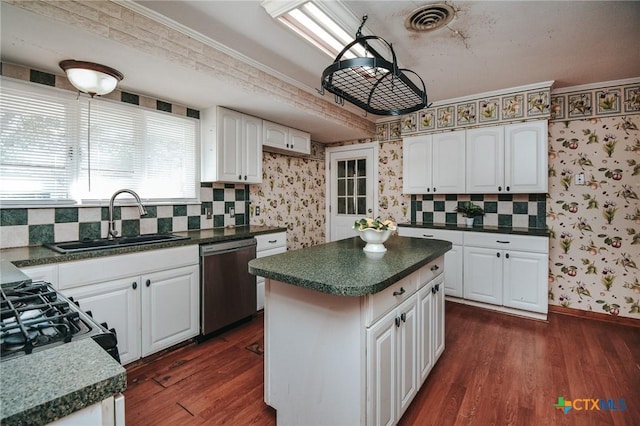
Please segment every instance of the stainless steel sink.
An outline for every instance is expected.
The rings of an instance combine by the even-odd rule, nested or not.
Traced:
[[[57,252],[65,254],[78,252],[99,250],[130,246],[143,245],[188,239],[189,237],[170,234],[148,234],[136,236],[114,238],[113,240],[104,239],[86,240],[69,242],[51,243],[43,245]]]

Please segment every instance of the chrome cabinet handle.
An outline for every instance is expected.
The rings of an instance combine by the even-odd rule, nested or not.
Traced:
[[[393,294],[395,296],[399,296],[405,293],[405,289],[402,287],[401,286],[400,291],[394,291]]]

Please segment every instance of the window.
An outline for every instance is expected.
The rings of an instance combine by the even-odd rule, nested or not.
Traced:
[[[197,156],[198,121],[192,119],[101,99],[90,99],[56,89],[3,79],[0,106],[0,122],[2,129],[0,136],[0,201],[35,204],[71,203],[80,201],[109,199],[116,190],[123,188],[134,189],[143,199],[163,201],[192,201],[197,199],[198,177]]]

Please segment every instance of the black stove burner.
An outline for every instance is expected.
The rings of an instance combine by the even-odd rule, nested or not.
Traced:
[[[91,337],[97,342],[119,362],[116,335],[97,323],[77,307],[72,300],[67,299],[58,293],[46,282],[40,282],[23,283],[13,287],[0,287],[0,356],[3,360],[24,354],[29,354],[42,348],[69,342],[74,338]]]

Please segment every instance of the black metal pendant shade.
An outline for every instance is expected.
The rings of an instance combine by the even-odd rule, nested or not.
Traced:
[[[380,115],[401,115],[422,109],[428,106],[425,86],[423,81],[414,71],[398,68],[395,52],[390,44],[380,37],[376,36],[362,36],[360,28],[354,41],[347,45],[337,56],[334,62],[323,71],[321,83],[323,91],[326,90],[336,95],[336,102],[348,101],[370,113]],[[361,44],[373,57],[360,57],[349,59],[342,59],[343,55],[356,44]],[[379,40],[389,47],[392,58],[391,63],[383,57],[369,45],[368,40]],[[412,73],[419,81],[420,89],[406,74]],[[366,15],[362,23],[366,22]]]

